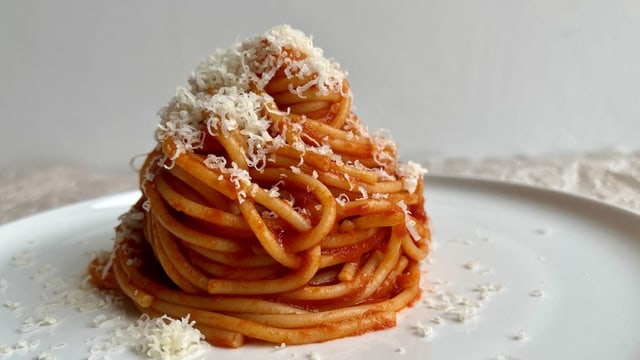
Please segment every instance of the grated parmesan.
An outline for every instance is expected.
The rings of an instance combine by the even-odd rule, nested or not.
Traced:
[[[434,315],[432,319],[431,318],[431,322],[437,325],[439,325],[443,323],[445,321],[438,315]]]
[[[433,333],[433,329],[431,326],[427,326],[423,324],[420,322],[418,322],[415,327],[416,333],[419,337],[423,337],[423,338],[431,336]]]
[[[37,356],[37,360],[53,360],[54,358],[53,354],[50,352],[42,352]]]
[[[522,341],[527,339],[528,337],[527,333],[523,330],[519,330],[513,337],[514,340],[518,341]]]
[[[528,294],[532,297],[543,297],[544,295],[544,291],[537,289],[533,290]]]
[[[407,163],[399,163],[397,168],[397,172],[402,178],[404,189],[411,193],[415,193],[419,180],[424,174],[428,171],[419,164],[412,161],[408,161]]]
[[[14,311],[12,310],[16,310],[22,306],[23,305],[19,302],[16,302],[8,300],[6,300],[3,305],[8,309]]]
[[[435,325],[441,325],[447,323],[466,323],[475,318],[488,299],[491,293],[502,291],[502,286],[498,284],[488,283],[480,283],[474,288],[470,290],[479,294],[475,299],[460,291],[454,289],[451,282],[438,279],[433,279],[423,285],[423,297],[422,304],[427,308],[435,312],[429,322]],[[426,336],[430,336],[435,331],[433,327],[422,323],[414,328],[417,335],[424,330]],[[418,329],[421,324],[424,329]]]
[[[475,272],[476,271],[480,268],[480,265],[478,261],[472,261],[463,265],[464,268]]]
[[[401,200],[396,203],[401,209],[404,213],[405,222],[405,226],[410,235],[415,242],[421,239],[421,237],[416,228],[416,221],[411,218],[411,214],[404,200]]]
[[[499,355],[492,359],[493,360],[520,360],[520,358],[509,355]]]
[[[45,315],[44,317],[38,320],[34,319],[33,317],[29,317],[24,320],[20,328],[20,333],[31,333],[36,331],[44,327],[53,326],[58,325],[58,320],[50,315]]]
[[[119,346],[124,346],[132,348],[140,355],[144,355],[152,359],[168,360],[175,359],[182,359],[201,354],[206,348],[204,341],[204,335],[194,327],[195,322],[189,320],[189,315],[179,320],[173,319],[165,315],[158,318],[151,318],[144,313],[135,323],[125,328],[117,329],[113,337],[112,341]]]
[[[0,355],[9,355],[13,352],[13,348],[10,346],[6,344],[0,344]]]
[[[335,199],[337,204],[341,206],[345,206],[350,200],[347,194],[342,193],[337,197]]]
[[[307,82],[296,87],[290,87],[289,91],[300,96],[306,91],[313,87],[322,95],[332,92],[342,92],[342,85],[346,74],[337,63],[324,57],[322,50],[314,47],[311,38],[285,24],[273,28],[266,33],[236,44],[227,49],[220,50],[203,61],[189,79],[190,88],[180,87],[167,106],[159,110],[160,122],[155,136],[159,142],[169,139],[173,140],[177,150],[173,156],[174,160],[180,153],[201,147],[206,133],[213,135],[221,134],[226,136],[229,132],[237,130],[246,138],[249,149],[245,155],[248,165],[259,170],[265,166],[267,161],[266,155],[284,143],[282,138],[273,138],[268,131],[271,124],[263,111],[273,99],[265,91],[253,92],[252,85],[261,91],[274,76],[277,69],[282,68],[288,78],[310,78]]]

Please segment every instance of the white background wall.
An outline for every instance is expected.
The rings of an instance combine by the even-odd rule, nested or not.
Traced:
[[[501,0],[381,1],[254,1],[77,1],[0,1],[0,167],[7,169],[53,164],[67,164],[117,170],[126,169],[130,158],[152,148],[157,110],[164,105],[200,61],[215,50],[285,22],[312,35],[316,44],[348,70],[358,114],[371,128],[390,128],[404,157],[449,156],[493,156],[591,150],[614,146],[639,149],[640,119],[640,2],[633,0],[548,0],[532,1]]]

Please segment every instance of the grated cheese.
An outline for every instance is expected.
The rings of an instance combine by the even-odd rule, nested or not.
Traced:
[[[268,84],[280,67],[288,78],[309,79],[306,83],[289,88],[290,92],[302,97],[304,92],[313,87],[321,95],[331,92],[342,92],[343,82],[346,75],[337,63],[324,57],[322,50],[314,47],[311,38],[287,25],[280,25],[263,34],[236,44],[227,49],[220,50],[203,61],[189,79],[189,88],[180,87],[168,105],[159,111],[160,121],[155,135],[159,142],[169,139],[173,140],[177,150],[173,156],[174,160],[180,153],[201,147],[206,132],[212,135],[226,135],[231,131],[237,130],[247,139],[248,149],[245,155],[248,165],[259,170],[263,169],[267,161],[266,155],[283,144],[285,140],[273,138],[268,131],[271,124],[262,110],[275,111],[265,105],[274,101],[265,91],[253,92],[252,85],[261,90]]]
[[[372,198],[375,199],[387,199],[389,196],[389,194],[383,193],[374,193],[373,195],[372,193]]]
[[[423,297],[422,304],[436,313],[431,318],[429,322],[435,325],[441,325],[449,322],[456,323],[466,323],[475,318],[488,299],[491,293],[502,291],[502,286],[498,284],[488,283],[481,283],[471,290],[480,294],[477,298],[473,298],[460,291],[453,288],[453,284],[448,281],[437,279],[431,279],[428,283],[425,277],[426,283],[422,285],[423,289]],[[434,332],[434,328],[425,324],[420,324],[424,327],[425,335],[430,336]],[[415,333],[418,334],[422,331],[418,325],[415,329]]]
[[[450,315],[454,317],[454,319],[460,322],[465,322],[475,317],[477,313],[477,311],[475,307],[468,306],[464,306],[456,309],[453,309],[447,312]]]
[[[31,333],[36,331],[44,327],[53,326],[58,324],[58,320],[50,315],[46,315],[39,320],[35,320],[33,317],[29,317],[24,320],[20,328],[20,333]]]
[[[59,344],[54,344],[49,347],[52,350],[56,350],[61,349],[67,346],[65,343],[57,343]]]
[[[412,161],[408,161],[407,163],[399,163],[397,169],[397,173],[402,177],[403,185],[404,189],[411,193],[415,193],[419,180],[428,171],[419,164]]]
[[[142,326],[140,321],[133,325],[126,318],[122,295],[117,295],[110,291],[99,290],[89,283],[87,275],[77,276],[57,275],[57,268],[47,263],[33,270],[31,279],[37,282],[41,292],[39,297],[40,301],[28,310],[28,315],[19,315],[21,323],[15,330],[15,334],[28,334],[26,339],[21,339],[13,344],[0,344],[0,357],[20,354],[22,358],[28,350],[33,359],[53,359],[55,351],[68,345],[61,343],[54,343],[49,345],[39,353],[33,351],[40,346],[39,334],[49,334],[63,325],[67,311],[72,308],[82,313],[97,312],[92,321],[94,328],[113,329],[110,335],[87,337],[87,344],[95,343],[90,348],[89,359],[100,359],[111,358],[110,352],[119,351],[125,346],[131,346],[133,339],[146,339],[146,343],[135,343],[145,352],[145,356],[154,359],[180,359],[199,354],[201,350],[208,346],[188,319],[176,320],[166,320],[155,329],[151,322],[147,327]],[[116,238],[121,238],[134,227],[139,226],[143,213],[131,211],[123,216],[122,225]],[[14,301],[4,300],[4,306],[10,309],[25,307]],[[86,254],[92,256],[105,256],[102,252]],[[36,263],[36,258],[29,253],[30,263]],[[8,280],[3,280],[2,284],[4,288],[8,288]]]
[[[434,315],[432,319],[431,318],[431,322],[437,325],[439,325],[443,323],[445,321],[438,315]]]
[[[23,305],[19,302],[16,302],[8,300],[6,300],[3,305],[10,310],[16,310],[22,306]]]
[[[420,322],[418,322],[415,327],[416,333],[419,337],[428,337],[432,335],[433,333],[433,329],[431,326],[427,326],[423,324]]]
[[[544,295],[544,291],[537,289],[530,291],[529,295],[533,297],[543,297]]]
[[[411,214],[404,200],[401,200],[396,203],[402,210],[404,213],[405,222],[405,226],[410,235],[415,242],[421,239],[421,237],[416,228],[416,221],[411,218],[410,214]]]
[[[10,346],[6,344],[0,344],[0,354],[3,355],[9,355],[13,352],[13,348]]]
[[[188,315],[180,320],[176,320],[171,318],[166,315],[158,318],[151,318],[144,313],[135,323],[125,328],[117,329],[113,338],[113,342],[120,346],[125,346],[133,348],[138,354],[147,356],[148,358],[165,360],[178,359],[199,355],[205,350],[204,335],[194,327],[195,321],[190,321]]]
[[[522,341],[528,338],[528,336],[526,332],[523,330],[521,330],[513,336],[513,339],[517,341]]]
[[[498,284],[488,283],[482,283],[477,285],[474,289],[474,291],[478,292],[480,300],[484,300],[488,298],[489,297],[491,293],[498,292],[502,290],[502,286]]]
[[[395,155],[396,145],[390,134],[389,129],[379,129],[374,135],[371,139],[375,150],[374,153],[374,161],[383,168],[387,164],[395,162]]]
[[[337,197],[335,199],[337,204],[341,206],[343,206],[347,204],[350,200],[347,194],[342,193]]]
[[[480,268],[480,266],[479,262],[475,261],[471,261],[463,265],[464,268],[475,272],[476,271]]]
[[[224,174],[229,175],[229,179],[235,186],[237,190],[242,189],[243,185],[241,184],[247,185],[251,184],[251,177],[248,171],[240,168],[237,163],[232,161],[229,168],[226,166],[228,161],[224,157],[211,154],[210,153],[204,161],[205,166],[209,167],[209,168],[218,170]]]
[[[37,360],[53,360],[54,358],[53,354],[50,352],[42,352],[37,356]]]
[[[361,185],[358,186],[358,191],[360,192],[361,196],[362,197],[357,200],[365,199],[368,199],[369,197],[368,193],[365,187]]]
[[[118,315],[112,315],[109,317],[105,314],[99,314],[94,318],[92,322],[94,327],[99,328],[112,328],[121,324],[125,321],[122,316]]]
[[[520,360],[520,358],[509,355],[499,355],[492,359],[493,360]]]

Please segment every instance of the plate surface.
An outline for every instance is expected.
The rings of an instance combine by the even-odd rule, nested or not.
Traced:
[[[583,198],[530,187],[480,180],[428,176],[426,182],[427,210],[432,219],[434,238],[432,253],[424,265],[423,297],[411,308],[399,313],[397,328],[324,343],[280,348],[267,345],[246,346],[238,350],[210,349],[204,357],[260,359],[276,358],[369,359],[640,359],[640,215]],[[91,291],[78,289],[92,251],[110,248],[117,217],[137,199],[135,192],[94,200],[50,211],[0,227],[0,350],[0,358],[36,357],[48,351],[56,358],[98,358],[106,354],[96,351],[114,329],[102,315],[122,314],[124,322],[133,322],[137,316],[118,305],[103,304]],[[141,358],[129,349],[109,355],[115,358]]]

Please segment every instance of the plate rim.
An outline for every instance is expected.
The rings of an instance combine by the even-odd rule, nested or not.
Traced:
[[[424,191],[428,202],[429,184],[433,182],[440,186],[461,185],[467,187],[471,186],[478,187],[478,186],[495,188],[499,187],[503,187],[502,191],[506,190],[517,191],[530,191],[560,197],[568,198],[597,206],[603,207],[615,212],[640,219],[640,210],[637,211],[593,197],[580,193],[546,187],[541,185],[523,183],[515,181],[479,176],[456,175],[437,173],[427,173],[424,177]],[[0,224],[0,231],[27,222],[37,221],[38,218],[49,216],[58,212],[73,210],[73,208],[82,208],[89,207],[93,204],[111,200],[117,197],[136,196],[140,196],[141,192],[139,189],[135,189],[92,197],[43,210]]]
[[[552,195],[560,197],[571,198],[577,201],[581,201],[596,206],[600,206],[636,217],[640,217],[640,210],[636,211],[632,209],[608,202],[602,199],[592,197],[582,193],[552,188],[541,185],[524,183],[511,180],[497,179],[489,177],[477,176],[455,175],[436,173],[435,174],[427,173],[425,176],[425,193],[428,193],[429,182],[432,181],[439,185],[443,185],[447,182],[454,182],[465,186],[504,187],[502,190],[530,191],[542,194]]]

